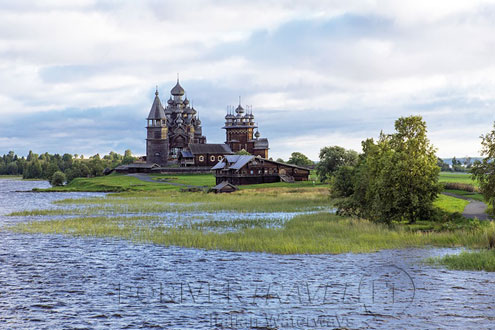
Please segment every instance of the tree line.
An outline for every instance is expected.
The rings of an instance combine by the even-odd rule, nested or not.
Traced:
[[[131,150],[126,150],[123,156],[113,151],[102,157],[98,154],[86,158],[82,155],[74,155],[66,153],[62,155],[45,153],[41,154],[37,154],[30,151],[27,157],[21,157],[11,151],[0,157],[0,175],[22,175],[23,179],[42,179],[51,180],[56,172],[61,172],[57,175],[60,179],[60,173],[64,175],[65,181],[69,182],[78,177],[88,177],[101,176],[106,168],[112,169],[123,164],[129,164],[137,160],[132,155]]]

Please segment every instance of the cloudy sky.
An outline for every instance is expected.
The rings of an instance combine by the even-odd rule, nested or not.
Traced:
[[[236,105],[241,94],[243,104],[251,104],[262,135],[270,140],[270,157],[287,159],[292,151],[301,151],[316,160],[321,146],[338,145],[360,151],[360,142],[365,138],[377,136],[381,130],[392,133],[394,120],[401,116],[420,114],[427,121],[430,138],[441,157],[479,155],[479,135],[490,131],[495,118],[495,3],[491,1],[454,0],[400,1],[288,1],[252,0],[144,1],[48,0],[44,1],[0,0],[0,154],[13,150],[24,155],[31,149],[36,152],[91,154],[130,149],[136,154],[145,154],[145,121],[157,84],[161,97],[166,100],[179,72],[182,85],[200,115],[208,142],[221,143],[226,138],[222,126],[227,105]]]

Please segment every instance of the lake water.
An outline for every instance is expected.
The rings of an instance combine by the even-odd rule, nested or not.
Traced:
[[[30,235],[10,233],[3,228],[9,224],[27,219],[4,217],[12,211],[56,207],[50,204],[56,199],[99,196],[91,193],[42,193],[16,192],[49,185],[44,182],[0,180],[0,288],[0,329],[34,329],[99,328],[146,329],[150,328],[183,329],[327,329],[339,328],[394,329],[408,328],[493,329],[495,320],[495,275],[484,272],[451,271],[422,264],[424,258],[459,251],[452,249],[420,249],[390,250],[367,254],[315,255],[297,255],[283,256],[260,253],[239,253],[168,247],[110,239],[77,238],[52,235]]]

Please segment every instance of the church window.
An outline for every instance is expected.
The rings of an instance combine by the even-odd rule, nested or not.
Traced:
[[[199,156],[199,161],[202,162],[204,161],[204,156],[200,155],[202,156]]]
[[[222,156],[218,156],[218,161],[220,161],[224,158]]]
[[[215,161],[215,157],[213,154],[211,157],[210,155],[210,160],[213,161]]]

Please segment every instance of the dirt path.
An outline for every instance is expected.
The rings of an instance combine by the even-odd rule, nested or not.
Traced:
[[[200,186],[190,185],[179,183],[167,181],[163,181],[153,180],[148,174],[140,173],[136,173],[132,174],[126,174],[129,176],[134,177],[142,181],[155,183],[159,183],[171,185],[176,186],[191,188],[197,188],[201,189],[208,188],[205,186]]]
[[[465,208],[462,214],[464,217],[472,219],[477,218],[480,220],[490,220],[490,216],[486,214],[486,209],[487,207],[485,203],[471,199],[467,197],[446,192],[443,192],[443,194],[449,196],[469,201],[470,202]]]

